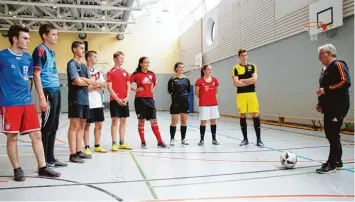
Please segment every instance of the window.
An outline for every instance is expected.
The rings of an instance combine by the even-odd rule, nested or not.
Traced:
[[[205,33],[207,46],[208,45],[212,45],[213,41],[214,43],[215,35],[215,23],[213,19],[211,18],[210,17],[208,21],[207,21]]]

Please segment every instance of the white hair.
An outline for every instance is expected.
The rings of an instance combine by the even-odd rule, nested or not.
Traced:
[[[318,53],[320,53],[320,51],[328,52],[334,57],[336,57],[337,53],[335,46],[331,44],[326,44],[324,45],[319,47],[318,49]]]

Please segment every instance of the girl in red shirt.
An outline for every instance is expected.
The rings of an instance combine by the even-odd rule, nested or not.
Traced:
[[[196,81],[195,86],[195,94],[199,99],[199,108],[200,130],[200,136],[201,138],[198,144],[200,146],[204,145],[204,137],[206,128],[206,124],[209,119],[211,124],[212,140],[213,145],[220,145],[216,139],[216,119],[220,117],[218,107],[218,101],[217,99],[219,82],[216,78],[211,76],[212,71],[212,67],[209,65],[204,65],[201,69],[201,77]]]
[[[158,147],[165,148],[169,148],[162,140],[159,129],[157,121],[155,102],[153,98],[153,95],[156,88],[157,84],[156,76],[154,72],[148,70],[149,66],[149,58],[145,57],[140,57],[138,65],[135,72],[130,76],[130,83],[136,83],[137,89],[131,88],[131,90],[136,92],[135,96],[134,105],[138,120],[138,130],[141,140],[141,148],[145,149],[147,148],[146,143],[144,136],[144,130],[145,120],[150,120],[152,129],[157,139],[158,143]]]

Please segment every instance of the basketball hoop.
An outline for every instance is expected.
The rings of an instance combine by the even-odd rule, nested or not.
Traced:
[[[326,31],[328,27],[328,25],[322,22],[308,22],[304,24],[304,26],[307,31],[310,35],[311,42],[312,41],[317,40],[318,38],[318,32],[314,34],[311,34],[311,30],[317,30],[322,29],[322,31]]]

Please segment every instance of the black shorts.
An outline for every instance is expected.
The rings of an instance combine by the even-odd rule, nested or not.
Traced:
[[[153,119],[157,119],[156,113],[155,102],[153,99],[154,98],[135,98],[134,105],[135,105],[135,109],[137,116],[137,118],[141,120],[144,119],[149,120]]]
[[[68,118],[72,118],[89,119],[90,117],[90,110],[89,105],[78,105],[74,103],[69,103]]]
[[[113,117],[120,118],[126,118],[130,116],[129,107],[129,106],[128,102],[126,106],[122,106],[117,103],[117,101],[113,100],[111,100],[110,103],[110,110],[111,118],[115,118]]]
[[[189,100],[187,99],[185,100],[173,100],[170,106],[170,114],[182,114],[180,113],[188,114],[189,112]]]
[[[90,117],[91,118],[87,119],[87,123],[91,123],[102,122],[104,121],[104,109],[102,108],[92,108],[94,109],[90,109]]]

